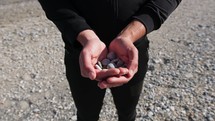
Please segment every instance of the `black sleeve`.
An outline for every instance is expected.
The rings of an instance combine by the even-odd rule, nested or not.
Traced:
[[[146,28],[147,32],[148,33],[152,32],[151,31],[159,29],[160,27],[172,12],[174,11],[181,1],[182,0],[148,0],[148,2],[141,7],[141,8],[133,18],[138,20],[144,24]]]
[[[84,18],[80,16],[74,7],[74,5],[70,2],[73,0],[38,0],[46,14],[47,18],[53,22],[57,27],[63,35],[63,38],[70,43],[73,43],[76,39],[79,32],[86,29],[91,29],[89,25],[86,22]]]

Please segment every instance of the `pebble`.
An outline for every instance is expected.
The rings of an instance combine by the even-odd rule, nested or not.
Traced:
[[[77,120],[77,116],[72,116],[71,120],[72,118],[72,121],[76,121]]]
[[[152,63],[159,64],[157,63],[162,63],[162,61],[159,57],[159,59],[151,59]]]
[[[35,113],[39,113],[41,111],[37,108],[32,111]]]
[[[152,118],[154,114],[152,111],[149,111],[148,113],[148,117]]]
[[[107,66],[107,69],[114,68],[115,68],[115,65],[113,63],[109,63]]]
[[[101,66],[99,67],[103,68],[102,65],[103,64],[99,61],[97,62],[98,66]]]
[[[117,62],[116,66],[118,67],[122,67],[124,64],[124,62],[123,61],[119,59]]]
[[[0,100],[0,109],[4,109],[5,107],[5,109],[9,108],[12,104],[13,103],[9,100],[5,99],[4,100]]]
[[[170,109],[171,111],[175,111],[175,108],[172,106],[170,106]]]
[[[29,103],[25,101],[21,101],[19,102],[20,108],[21,110],[25,110],[29,108]]]
[[[31,77],[32,76],[26,73],[22,76],[23,80],[28,81],[32,79]]]
[[[193,74],[192,73],[188,73],[184,75],[186,76],[184,77],[189,78],[193,78]]]
[[[209,119],[207,120],[210,121],[214,121],[215,119],[215,115],[214,118],[210,116],[205,118]]]
[[[154,71],[155,70],[155,66],[153,65],[149,65],[148,67],[148,71]]]
[[[172,61],[171,60],[167,58],[163,58],[163,62],[164,64],[168,64]]]
[[[95,66],[95,68],[100,69],[98,70],[107,69],[114,68],[123,67],[127,67],[125,66],[123,61],[116,57],[116,54],[112,52],[111,52],[107,54],[107,58],[104,59],[100,62],[99,60]]]
[[[183,110],[180,112],[185,115],[187,113],[185,112],[187,111]]]
[[[102,66],[101,68],[97,63],[95,66],[96,69],[101,70],[102,70]]]
[[[102,61],[102,65],[107,66],[111,61],[108,59],[103,59]]]
[[[170,109],[168,108],[165,110],[168,112],[170,112]]]

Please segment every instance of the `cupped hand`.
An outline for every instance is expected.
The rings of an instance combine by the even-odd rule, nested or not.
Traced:
[[[98,85],[99,87],[103,89],[104,88],[108,88],[120,86],[124,84],[129,82],[137,71],[138,69],[138,51],[136,47],[134,46],[133,42],[127,39],[123,38],[116,38],[111,42],[109,47],[109,51],[116,53],[119,58],[125,63],[126,67],[127,68],[119,68],[120,70],[118,76],[113,76],[109,77],[104,80],[99,82]]]
[[[96,79],[96,70],[94,66],[97,62],[99,60],[106,57],[107,53],[107,49],[105,44],[101,41],[100,40],[95,33],[91,30],[85,30],[81,32],[80,32],[77,38],[77,39],[81,44],[83,47],[82,51],[80,53],[79,58],[79,62],[80,66],[81,74],[83,77],[90,78],[92,80]]]
[[[119,69],[109,69],[99,70],[95,68],[96,63],[101,60],[105,58],[107,55],[107,51],[108,53],[106,46],[97,36],[92,30],[85,30],[80,33],[77,39],[82,44],[83,48],[80,54],[79,58],[79,62],[80,66],[81,74],[83,77],[90,78],[91,80],[95,80],[100,81],[106,78],[110,77],[117,76],[121,73]]]
[[[84,77],[91,78],[89,79],[94,80],[96,77],[96,71],[94,66],[100,58],[104,58],[105,57],[107,53],[107,49],[104,43],[99,40],[91,40],[84,46],[83,47],[83,48],[80,54],[79,59],[80,67],[81,71],[81,75]]]

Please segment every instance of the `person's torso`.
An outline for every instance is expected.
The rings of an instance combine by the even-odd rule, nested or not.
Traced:
[[[87,22],[100,38],[101,39],[103,39],[103,41],[108,42],[116,36],[131,20],[131,18],[140,8],[147,0],[73,0],[75,9],[77,10],[78,14],[84,17]]]

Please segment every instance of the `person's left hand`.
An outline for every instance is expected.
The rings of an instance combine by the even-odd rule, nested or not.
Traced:
[[[138,69],[138,51],[136,47],[134,46],[133,42],[124,38],[116,38],[110,43],[109,47],[109,51],[112,52],[116,53],[119,58],[125,63],[126,67],[127,68],[119,68],[120,70],[120,74],[117,76],[115,76],[109,77],[104,80],[99,82],[98,85],[101,89],[115,87],[120,86],[124,84],[129,82],[137,71]]]

